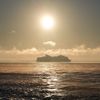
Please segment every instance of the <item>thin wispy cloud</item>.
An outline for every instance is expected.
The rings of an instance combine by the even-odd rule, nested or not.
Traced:
[[[44,44],[42,45],[48,45],[53,47],[56,46],[56,42],[52,41],[47,41],[42,43]]]
[[[16,30],[11,30],[10,34],[11,33],[16,33]]]

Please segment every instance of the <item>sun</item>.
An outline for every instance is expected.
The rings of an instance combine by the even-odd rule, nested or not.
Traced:
[[[43,16],[41,20],[41,24],[44,29],[49,30],[53,28],[55,24],[55,22],[52,16]]]

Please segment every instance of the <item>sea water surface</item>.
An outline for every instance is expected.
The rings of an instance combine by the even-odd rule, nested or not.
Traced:
[[[100,63],[26,63],[28,64],[22,63],[4,63],[0,64],[0,100],[100,100]]]

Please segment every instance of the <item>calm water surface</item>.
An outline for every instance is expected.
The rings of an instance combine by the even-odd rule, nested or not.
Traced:
[[[34,63],[32,64],[0,64],[0,100],[43,100],[100,100],[100,64],[98,63]]]

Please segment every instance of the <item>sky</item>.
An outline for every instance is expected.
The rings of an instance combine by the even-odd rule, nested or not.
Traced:
[[[27,59],[28,60],[33,59],[32,57],[48,53],[52,55],[61,54],[65,55],[69,57],[74,61],[98,61],[100,62],[100,14],[100,0],[0,0],[0,61],[6,61],[14,59],[13,60],[15,61],[20,59],[23,60]],[[53,17],[56,23],[53,29],[52,29],[48,31],[41,28],[40,21],[41,17],[46,15],[47,14]]]

